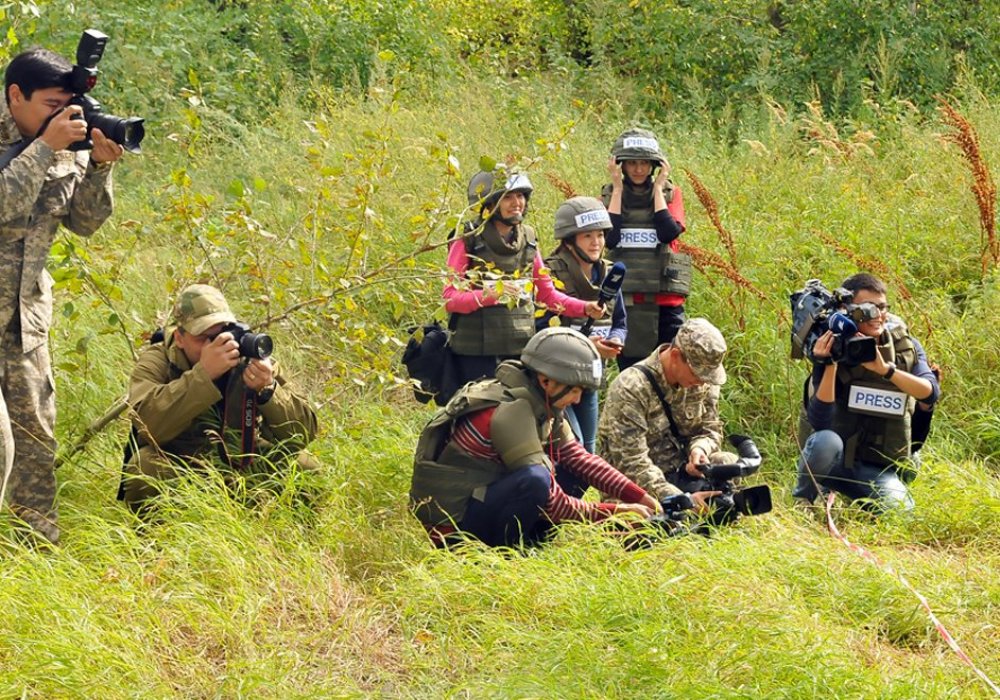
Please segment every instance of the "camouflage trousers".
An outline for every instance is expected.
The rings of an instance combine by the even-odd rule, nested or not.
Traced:
[[[36,533],[54,543],[59,539],[56,504],[56,482],[54,468],[56,445],[54,434],[55,416],[55,389],[51,371],[48,347],[44,343],[30,352],[22,352],[19,324],[13,323],[5,330],[0,347],[0,453],[0,464],[5,472],[6,499],[15,515],[31,526]]]

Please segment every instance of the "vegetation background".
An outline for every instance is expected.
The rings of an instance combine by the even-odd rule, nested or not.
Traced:
[[[91,240],[61,236],[49,263],[58,284],[53,344],[64,464],[59,471],[64,545],[57,551],[27,548],[4,538],[0,563],[0,694],[9,697],[324,697],[977,698],[991,692],[947,646],[914,598],[896,578],[869,564],[788,506],[796,456],[793,419],[806,367],[789,361],[788,295],[813,276],[832,284],[861,267],[888,279],[893,303],[944,370],[944,396],[914,491],[919,506],[912,517],[871,521],[850,507],[834,512],[841,529],[924,592],[943,623],[986,674],[1000,681],[1000,467],[1000,284],[991,165],[1000,162],[998,3],[831,0],[504,0],[149,0],[143,3],[54,1],[0,3],[0,60],[35,42],[72,55],[81,30],[96,26],[111,37],[94,94],[110,113],[148,118],[142,157],[128,157],[116,170],[117,214]],[[613,136],[634,122],[656,130],[687,196],[688,234],[699,268],[688,310],[717,322],[731,343],[723,412],[732,431],[754,434],[767,457],[761,478],[776,490],[776,510],[705,539],[680,538],[634,553],[594,528],[565,527],[553,545],[525,556],[474,550],[458,556],[433,552],[406,507],[412,445],[430,410],[415,403],[396,365],[407,327],[438,313],[445,242],[463,213],[465,183],[480,165],[503,161],[528,168],[536,188],[530,219],[548,250],[552,214],[566,192],[597,193]],[[75,453],[67,451],[123,393],[134,354],[166,316],[177,289],[196,280],[219,285],[244,319],[274,335],[280,359],[322,411],[321,474],[291,476],[276,490],[231,495],[217,478],[192,478],[169,490],[161,520],[143,530],[115,500],[126,422],[119,419]]]

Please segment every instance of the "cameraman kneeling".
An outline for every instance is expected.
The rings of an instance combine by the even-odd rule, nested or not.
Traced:
[[[163,341],[149,346],[141,355],[131,376],[128,397],[138,449],[126,466],[127,475],[120,496],[137,512],[159,490],[155,480],[174,477],[189,465],[206,465],[215,456],[238,471],[261,472],[260,462],[277,464],[296,456],[301,467],[312,468],[312,459],[303,449],[316,437],[317,417],[307,401],[292,391],[268,356],[242,360],[241,346],[225,328],[237,322],[222,294],[209,285],[192,285],[182,292],[174,310],[175,328],[168,328]],[[269,355],[269,343],[266,351],[256,353],[260,356]]]
[[[919,342],[909,334],[903,320],[888,313],[885,283],[872,275],[861,272],[848,278],[842,286],[853,293],[853,304],[873,304],[879,313],[877,317],[858,323],[858,333],[876,339],[877,351],[874,360],[855,366],[845,366],[830,359],[835,336],[829,330],[817,340],[812,350],[814,362],[813,373],[807,384],[807,400],[800,414],[799,439],[802,454],[798,464],[798,482],[792,494],[797,504],[810,505],[818,494],[816,484],[844,494],[852,499],[871,498],[877,508],[911,510],[914,504],[901,472],[908,482],[914,476],[911,419],[920,401],[922,410],[929,412],[940,395],[939,383]]]

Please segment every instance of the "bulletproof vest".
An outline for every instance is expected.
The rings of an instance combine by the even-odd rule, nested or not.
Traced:
[[[533,265],[537,247],[537,241],[533,229],[523,224],[516,227],[513,244],[505,244],[492,221],[487,221],[481,230],[464,237],[469,266],[467,276],[473,278],[487,270],[503,273],[502,283],[519,285],[523,291],[513,308],[503,304],[485,307],[468,314],[453,314],[451,324],[453,331],[450,344],[456,354],[477,356],[492,355],[517,356],[534,333],[534,308],[531,293],[525,290],[525,285],[533,281]]]
[[[601,259],[594,265],[598,272],[598,280],[596,284],[586,278],[579,263],[565,246],[560,246],[545,262],[553,277],[561,281],[564,286],[561,291],[573,297],[587,301],[594,301],[598,299],[601,283],[607,274],[609,266],[606,260]],[[605,337],[610,330],[616,297],[608,302],[606,314],[594,322],[591,334]],[[564,326],[580,329],[586,319],[575,319],[561,315],[560,320]]]
[[[691,256],[676,251],[677,245],[676,240],[668,245],[661,244],[653,224],[654,216],[653,192],[651,179],[638,189],[626,179],[622,194],[622,216],[621,239],[617,247],[608,251],[609,258],[613,261],[621,261],[626,265],[627,271],[622,289],[623,293],[668,293],[686,297],[689,293],[691,282]],[[602,198],[606,207],[610,202],[612,186],[606,185],[602,191]],[[673,199],[674,186],[668,182],[664,190],[667,203]]]
[[[463,519],[469,500],[477,490],[484,489],[503,475],[505,466],[497,462],[472,457],[451,444],[450,440],[455,423],[464,416],[511,401],[527,400],[533,409],[539,441],[544,445],[550,439],[552,426],[541,390],[534,388],[533,378],[519,361],[505,361],[498,367],[497,378],[467,384],[442,408],[437,411],[424,428],[417,443],[410,494],[411,508],[424,525],[455,525]]]
[[[837,370],[835,393],[836,408],[832,428],[845,442],[845,465],[849,466],[856,460],[878,465],[890,465],[907,459],[911,453],[911,422],[916,400],[898,389],[889,381],[859,365],[851,367],[840,365]],[[898,317],[890,316],[885,331],[879,339],[877,349],[886,362],[894,362],[899,370],[910,372],[916,363],[916,350],[904,324]],[[800,433],[802,443],[812,431],[803,412],[800,416]],[[808,380],[808,396],[812,395],[812,381]]]

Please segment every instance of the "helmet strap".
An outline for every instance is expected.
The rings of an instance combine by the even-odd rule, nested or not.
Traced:
[[[576,243],[575,239],[571,246],[575,254],[582,260],[590,264],[595,264],[599,261],[600,257],[592,258],[585,253]]]

